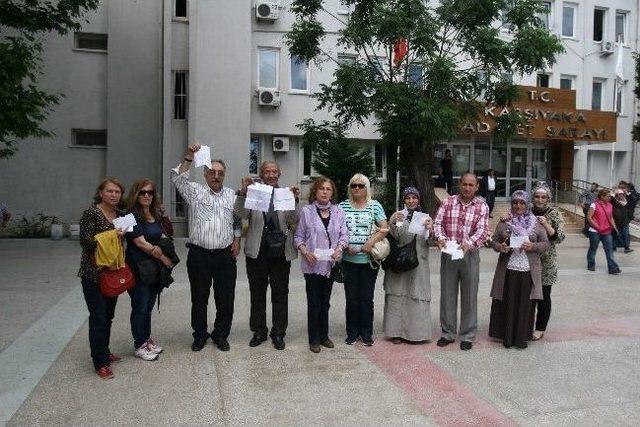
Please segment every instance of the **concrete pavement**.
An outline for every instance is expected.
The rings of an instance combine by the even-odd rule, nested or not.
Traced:
[[[176,269],[176,282],[162,296],[160,312],[153,310],[152,333],[166,349],[157,362],[145,362],[134,357],[129,322],[130,299],[121,295],[113,324],[111,350],[124,358],[114,366],[115,380],[101,381],[92,370],[87,339],[87,313],[76,273],[79,261],[79,242],[64,241],[0,239],[0,298],[4,303],[0,315],[0,423],[11,425],[97,425],[132,424],[299,425],[303,424],[354,425],[637,425],[640,418],[640,371],[638,361],[640,346],[640,251],[616,255],[623,272],[620,276],[607,275],[602,249],[598,255],[596,273],[586,271],[586,239],[572,235],[560,247],[560,284],[552,290],[553,311],[546,338],[523,351],[508,349],[486,338],[490,305],[489,290],[497,255],[489,250],[482,250],[478,341],[471,352],[461,352],[456,344],[441,350],[433,343],[422,345],[393,345],[380,336],[384,295],[380,273],[375,296],[375,328],[378,334],[374,347],[344,345],[344,292],[341,285],[334,285],[329,331],[337,347],[314,355],[307,347],[305,292],[298,262],[294,262],[291,275],[289,322],[285,351],[277,351],[268,343],[249,349],[249,295],[244,263],[240,260],[230,352],[221,353],[211,343],[198,353],[192,352],[189,322],[190,299],[184,262]],[[431,251],[432,319],[438,331],[439,301],[439,255]],[[213,322],[213,302],[211,297],[209,320]],[[186,259],[183,243],[179,243],[182,259]]]

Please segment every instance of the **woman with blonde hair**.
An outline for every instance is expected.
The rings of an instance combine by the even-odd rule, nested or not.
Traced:
[[[310,190],[308,205],[301,209],[293,245],[302,253],[301,266],[306,285],[309,346],[312,352],[317,353],[321,352],[321,346],[332,349],[334,345],[328,335],[328,315],[333,282],[331,275],[333,266],[341,259],[343,250],[348,246],[348,233],[343,210],[335,203],[334,198],[337,192],[335,184],[331,179],[324,177],[319,177],[314,182]],[[325,258],[330,253],[329,259]]]
[[[161,238],[166,236],[159,214],[158,201],[156,195],[155,184],[150,179],[143,179],[135,182],[131,188],[127,199],[128,210],[134,214],[137,223],[134,227],[132,232],[127,234],[127,242],[126,259],[133,271],[136,279],[136,286],[129,291],[132,308],[130,319],[136,357],[149,361],[155,360],[163,350],[151,337],[151,314],[158,292],[160,278],[158,260],[167,268],[172,268],[172,261],[165,255],[157,244]],[[154,278],[148,278],[149,274],[141,275],[141,267],[147,267],[147,271],[158,271]]]
[[[361,174],[356,174],[349,180],[348,193],[348,199],[340,203],[340,207],[344,210],[349,237],[349,245],[347,251],[343,256],[343,265],[346,304],[346,344],[352,345],[359,337],[366,346],[373,346],[373,298],[378,269],[373,267],[370,262],[370,254],[374,244],[383,239],[389,230],[386,216],[382,205],[377,201],[372,199],[369,179]]]

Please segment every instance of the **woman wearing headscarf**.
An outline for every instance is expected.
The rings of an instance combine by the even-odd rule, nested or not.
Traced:
[[[537,315],[535,322],[535,330],[533,334],[533,340],[539,340],[544,336],[551,312],[551,300],[550,296],[552,285],[556,284],[557,280],[557,254],[556,245],[562,242],[565,238],[564,225],[564,221],[560,212],[555,208],[550,206],[551,194],[551,190],[547,184],[543,182],[538,182],[533,189],[533,201],[532,212],[536,217],[538,221],[544,228],[547,234],[549,241],[549,248],[540,254],[542,269],[541,277],[542,283],[543,300],[536,301]],[[532,311],[532,315],[536,314]]]
[[[430,308],[431,296],[428,239],[432,231],[432,222],[429,217],[425,222],[425,232],[422,236],[407,232],[415,211],[420,211],[420,193],[415,187],[408,187],[403,191],[404,209],[391,215],[390,220],[390,234],[397,242],[398,246],[410,245],[415,238],[416,251],[419,264],[416,268],[399,274],[387,269],[384,279],[385,301],[383,327],[385,336],[390,338],[393,343],[399,344],[405,341],[410,343],[427,342],[431,340],[432,334],[432,326]]]
[[[510,215],[508,219],[498,223],[492,241],[493,248],[500,253],[494,276],[491,294],[493,299],[490,317],[489,336],[503,340],[503,345],[508,348],[513,346],[522,349],[527,348],[527,340],[531,338],[533,329],[531,313],[534,301],[543,299],[542,288],[540,254],[549,248],[549,243],[546,230],[538,221],[529,208],[529,197],[526,191],[518,190],[512,194]]]
[[[609,274],[620,274],[621,270],[613,257],[613,245],[612,230],[618,232],[613,217],[613,207],[610,201],[611,195],[608,189],[600,189],[597,195],[597,199],[589,207],[587,217],[590,226],[588,230],[590,243],[587,255],[587,269],[591,271],[595,271],[595,255],[600,242],[602,243],[607,262],[607,266]]]

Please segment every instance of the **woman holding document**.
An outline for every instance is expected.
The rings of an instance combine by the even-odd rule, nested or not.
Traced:
[[[301,209],[299,220],[294,239],[295,247],[302,253],[301,267],[306,282],[308,330],[310,352],[319,353],[322,346],[333,349],[334,345],[328,335],[328,315],[333,282],[331,275],[332,267],[341,259],[343,250],[348,246],[348,232],[343,210],[332,200],[337,193],[334,181],[324,177],[320,177],[314,181],[309,193],[309,204]]]
[[[399,247],[405,247],[412,244],[411,252],[415,251],[419,263],[416,267],[407,271],[397,272],[391,267],[386,271],[384,279],[385,300],[383,328],[385,336],[389,337],[394,344],[429,342],[432,336],[432,326],[430,308],[431,293],[430,280],[428,239],[432,232],[433,225],[430,216],[420,213],[420,193],[415,187],[408,187],[403,191],[404,209],[393,214],[390,218],[390,235],[396,240]],[[420,223],[419,227],[415,227],[414,223],[418,218]]]
[[[543,300],[540,254],[549,248],[547,232],[529,208],[529,197],[526,191],[518,190],[513,193],[511,199],[511,212],[508,219],[498,223],[492,241],[493,248],[500,253],[494,276],[491,294],[493,299],[490,317],[489,336],[503,340],[503,345],[508,348],[514,346],[521,349],[527,348],[527,340],[532,339],[533,325],[531,314],[535,300]]]

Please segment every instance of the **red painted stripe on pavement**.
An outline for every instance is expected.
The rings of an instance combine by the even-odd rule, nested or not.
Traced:
[[[378,340],[373,348],[358,346],[356,347],[373,363],[389,377],[400,387],[438,424],[444,426],[459,426],[464,425],[485,426],[515,426],[515,422],[499,411],[488,402],[479,398],[447,371],[428,359],[424,353],[425,346],[395,345],[387,341]],[[427,347],[434,346],[430,343]]]

